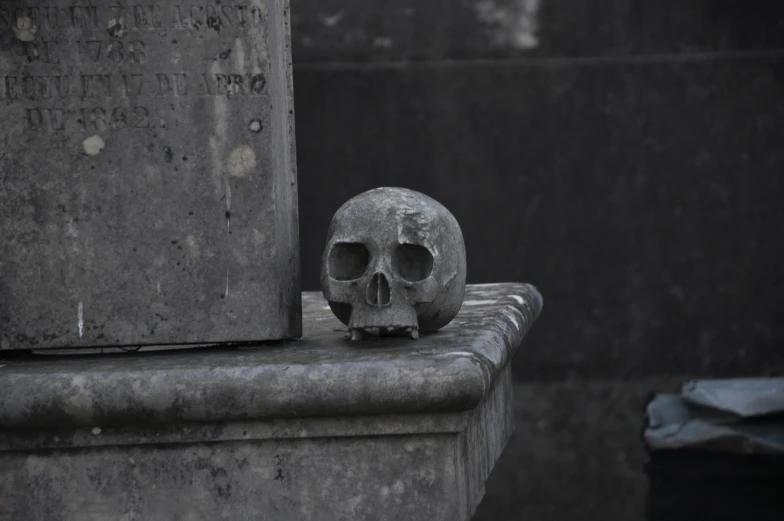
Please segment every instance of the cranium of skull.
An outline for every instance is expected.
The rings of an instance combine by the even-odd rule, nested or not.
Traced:
[[[466,261],[464,241],[460,227],[453,215],[437,201],[414,190],[384,187],[371,190],[354,197],[338,209],[329,227],[327,243],[322,259],[321,283],[323,293],[336,317],[349,328],[353,341],[364,335],[408,334],[416,340],[421,332],[436,331],[450,322],[458,312],[463,302],[466,279]]]

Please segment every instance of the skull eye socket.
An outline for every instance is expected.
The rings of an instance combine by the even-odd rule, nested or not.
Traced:
[[[411,244],[402,244],[396,249],[393,260],[395,271],[404,279],[410,282],[419,282],[429,277],[433,269],[434,258],[428,249],[422,246]]]
[[[360,243],[337,243],[332,248],[329,255],[328,264],[329,276],[335,280],[344,281],[359,279],[364,273],[369,263],[370,254],[366,246]]]

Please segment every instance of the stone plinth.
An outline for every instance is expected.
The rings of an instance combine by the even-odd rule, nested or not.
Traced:
[[[9,361],[0,371],[0,519],[115,520],[119,519],[260,520],[469,520],[483,494],[485,481],[513,431],[510,360],[541,310],[542,300],[535,288],[524,284],[470,285],[459,317],[440,332],[417,339],[385,338],[352,343],[324,300],[316,293],[304,293],[304,340],[240,348],[65,357],[45,356]]]

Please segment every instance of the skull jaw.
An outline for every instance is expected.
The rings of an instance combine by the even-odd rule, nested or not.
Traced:
[[[408,335],[415,339],[418,339],[418,320],[415,309],[411,306],[373,307],[368,306],[359,306],[353,308],[347,325],[353,341],[359,339],[364,335],[381,336]]]

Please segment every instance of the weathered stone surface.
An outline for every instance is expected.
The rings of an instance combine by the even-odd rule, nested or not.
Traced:
[[[262,346],[247,351],[189,351],[96,356],[26,358],[0,368],[0,488],[0,516],[9,519],[97,520],[109,518],[235,520],[469,520],[484,492],[484,483],[514,429],[510,360],[541,309],[541,297],[531,285],[506,284],[469,286],[463,310],[449,326],[417,341],[399,338],[351,342],[323,299],[315,293],[305,294],[305,339],[290,347]]]
[[[327,62],[414,62],[447,60],[516,59],[528,57],[594,57],[628,60],[630,56],[723,52],[780,49],[782,42],[781,28],[784,23],[784,11],[778,3],[759,1],[751,7],[738,0],[706,0],[650,2],[643,0],[610,0],[603,2],[516,0],[451,0],[445,10],[445,3],[399,0],[394,3],[362,0],[292,0],[294,51],[298,61],[309,65]]]
[[[0,349],[232,342],[298,337],[301,331],[297,216],[288,7],[287,0],[206,1],[198,4],[55,0],[44,3],[19,0],[0,4],[0,299]]]

